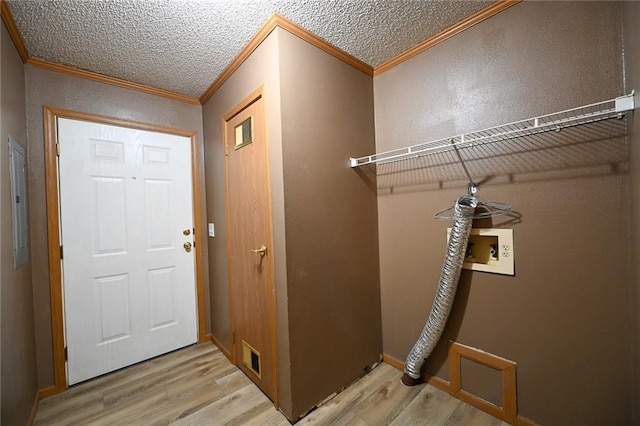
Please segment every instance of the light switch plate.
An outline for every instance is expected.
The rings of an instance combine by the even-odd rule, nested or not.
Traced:
[[[215,238],[215,230],[214,223],[208,223],[208,236],[213,238],[214,236]]]

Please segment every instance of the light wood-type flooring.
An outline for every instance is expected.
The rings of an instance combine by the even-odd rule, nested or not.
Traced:
[[[211,343],[192,346],[72,387],[62,393],[40,401],[35,420],[35,425],[285,425],[290,424],[261,391]],[[399,382],[402,372],[384,363],[299,421],[298,425],[443,425],[507,426],[499,420],[429,385],[406,387]]]

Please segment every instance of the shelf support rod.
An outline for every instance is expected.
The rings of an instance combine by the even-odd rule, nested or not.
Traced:
[[[466,176],[467,176],[469,185],[468,184],[470,195],[471,193],[471,188],[477,188],[478,184],[474,182],[466,165],[461,156],[458,148],[455,144],[453,138],[451,141],[455,153],[464,171]]]

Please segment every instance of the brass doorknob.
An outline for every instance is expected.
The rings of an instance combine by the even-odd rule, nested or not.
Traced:
[[[184,249],[188,252],[191,251],[192,245],[190,242],[185,242],[183,245]]]
[[[266,255],[267,249],[268,248],[263,245],[260,248],[256,249],[251,249],[251,251],[255,253],[261,255],[259,256],[263,257]]]

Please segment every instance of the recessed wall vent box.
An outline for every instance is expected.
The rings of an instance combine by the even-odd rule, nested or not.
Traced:
[[[509,275],[514,275],[515,271],[514,264],[513,233],[513,229],[472,228],[471,231],[463,265],[463,269],[467,269],[486,272]],[[449,237],[452,228],[447,228],[447,240]]]

